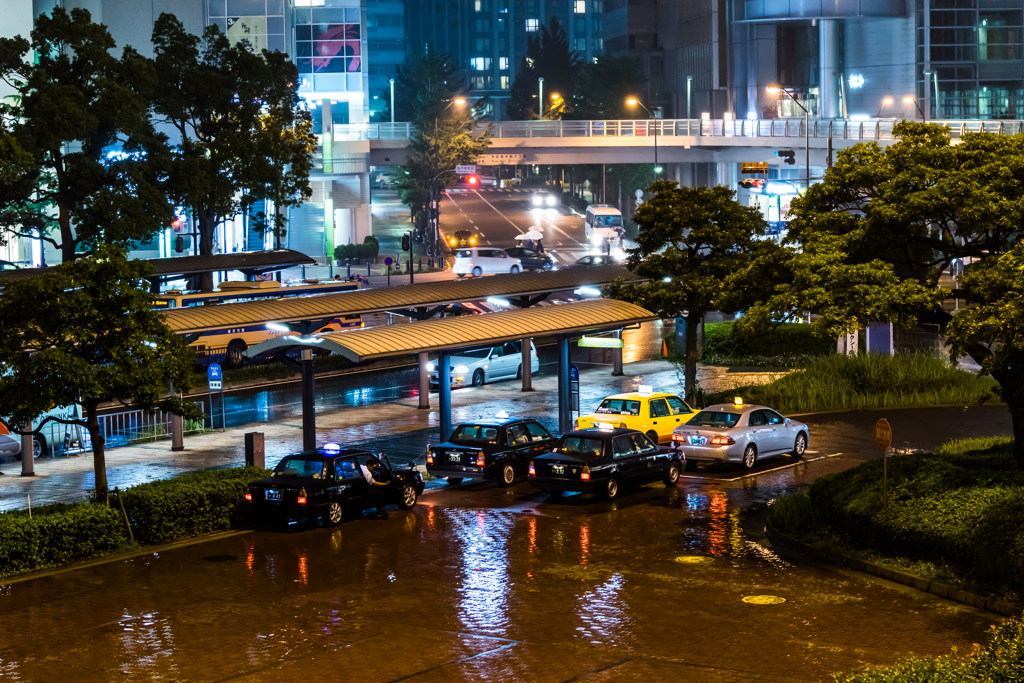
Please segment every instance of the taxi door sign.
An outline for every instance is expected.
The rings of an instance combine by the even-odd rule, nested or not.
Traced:
[[[579,386],[579,370],[577,366],[571,363],[569,370],[570,370],[570,412],[580,413]]]
[[[207,371],[209,388],[212,391],[222,389],[222,370],[218,363],[211,363],[208,367],[208,373]]]

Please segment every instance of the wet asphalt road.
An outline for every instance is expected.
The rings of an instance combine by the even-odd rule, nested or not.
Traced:
[[[481,482],[430,491],[413,511],[364,516],[333,529],[310,527],[254,531],[0,586],[0,610],[5,636],[0,644],[0,679],[15,681],[85,681],[158,680],[192,681],[355,680],[362,682],[433,681],[818,681],[833,671],[892,661],[901,654],[935,655],[980,642],[994,618],[934,597],[889,587],[775,552],[760,532],[759,513],[778,494],[877,453],[853,451],[866,442],[862,429],[880,417],[880,411],[814,416],[813,452],[799,465],[782,458],[762,464],[763,474],[739,479],[703,469],[669,489],[657,484],[630,491],[613,504],[581,495],[554,500],[520,483],[507,490]],[[1008,431],[1005,407],[886,411],[896,437],[924,446],[951,436]],[[753,595],[783,598],[777,605],[743,601]]]

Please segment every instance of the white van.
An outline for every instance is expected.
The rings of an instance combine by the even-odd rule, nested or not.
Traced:
[[[495,248],[468,248],[470,249],[457,249],[452,271],[459,278],[469,275],[476,277],[487,274],[518,273],[523,269],[520,259],[509,256],[503,249]]]
[[[591,205],[587,207],[585,221],[585,236],[591,246],[596,246],[606,242],[619,243],[624,235],[624,230],[621,212],[611,205]]]
[[[81,406],[76,405],[55,408],[33,420],[33,427],[42,432],[42,437],[37,434],[33,435],[33,459],[50,454],[63,454],[84,451],[87,432],[80,426],[51,421],[39,428],[39,424],[45,417],[50,416],[66,419],[82,419]],[[9,430],[0,422],[0,463],[4,460],[3,456],[12,456],[16,460],[20,461],[22,457],[21,444],[21,435]]]

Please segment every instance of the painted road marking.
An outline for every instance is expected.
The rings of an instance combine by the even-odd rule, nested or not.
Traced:
[[[521,235],[525,232],[509,218],[499,210],[478,192],[477,190],[476,193],[483,201],[500,215],[508,221]]]
[[[813,462],[836,456],[842,455],[842,453],[835,453],[814,458],[799,460],[771,469],[758,472],[745,474],[737,477],[726,479],[717,477],[687,474],[682,474],[680,478],[718,482],[732,482],[741,480],[746,478],[753,477],[794,467],[800,464]]]

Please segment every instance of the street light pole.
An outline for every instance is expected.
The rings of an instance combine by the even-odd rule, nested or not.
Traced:
[[[434,168],[435,174],[434,178],[431,182],[431,201],[439,201],[439,191],[437,185],[437,180],[441,173],[438,171],[439,163],[439,118],[454,104],[461,106],[467,101],[463,98],[459,97],[452,100],[435,116],[435,141]],[[436,260],[440,260],[442,254],[442,250],[439,243],[439,220],[434,220],[432,230],[429,225],[431,221],[428,208],[428,229],[430,229],[430,240],[433,245],[432,252]]]
[[[804,112],[805,124],[805,188],[809,188],[810,173],[809,158],[809,111],[796,99],[794,95],[784,88],[775,85],[766,87],[768,94],[777,94],[780,92],[784,93]]]
[[[543,89],[544,77],[538,77],[539,96],[538,103],[538,119],[543,120]]]
[[[648,114],[650,119],[654,119],[654,180],[657,180],[659,172],[658,167],[658,132],[659,120],[656,114],[649,109],[641,102],[636,98],[631,97],[626,100],[626,104],[630,106],[641,106]],[[656,107],[656,110],[660,111],[662,107]]]
[[[394,89],[395,79],[393,78],[389,78],[390,88],[390,103],[391,123],[394,124],[395,122],[395,100],[394,102],[395,93]]]

